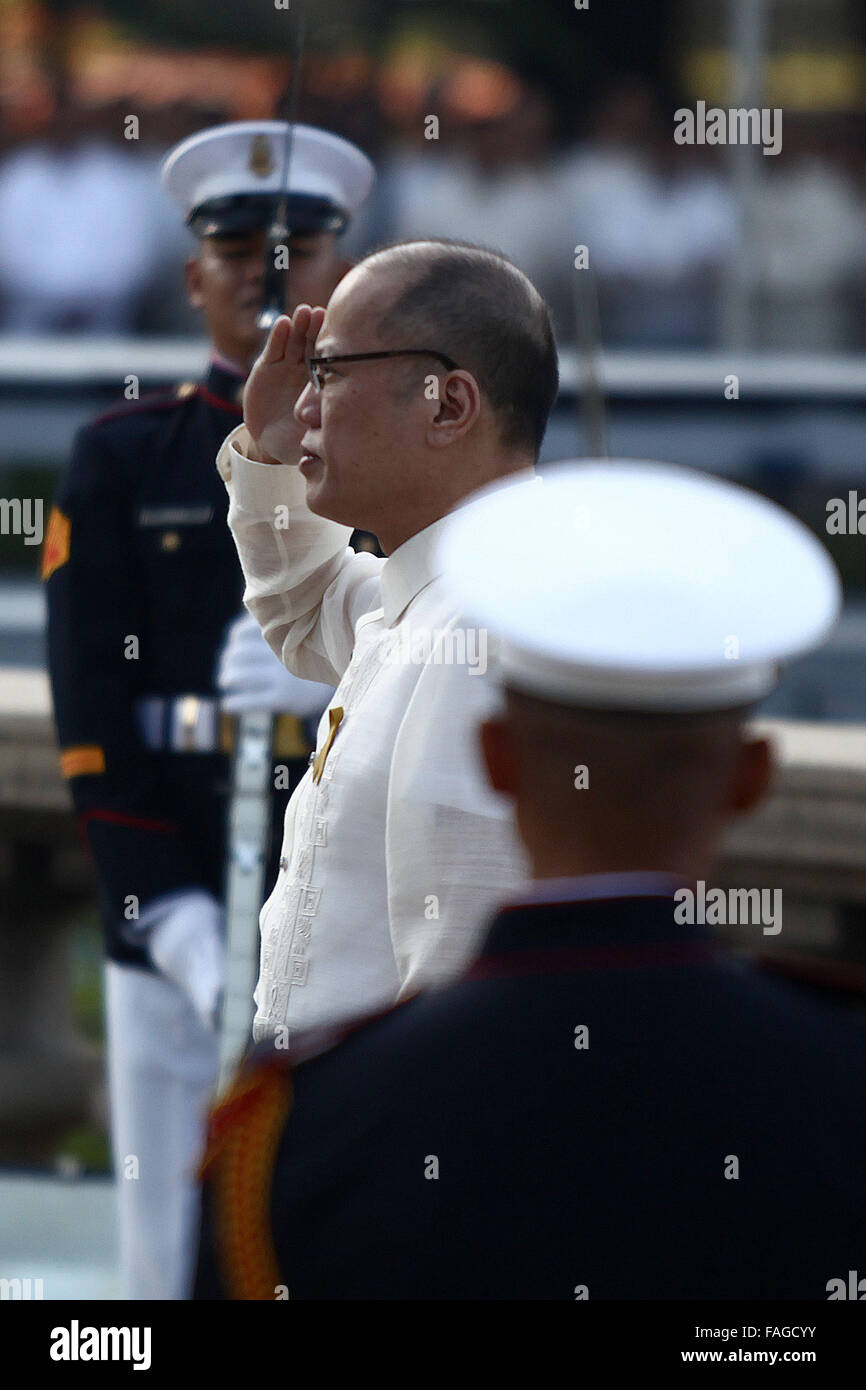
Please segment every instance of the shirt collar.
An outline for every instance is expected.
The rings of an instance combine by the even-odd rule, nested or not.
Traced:
[[[676,962],[704,963],[715,958],[720,948],[707,925],[680,923],[675,919],[675,891],[686,884],[677,874],[637,872],[540,881],[529,885],[516,902],[506,905],[493,920],[479,958],[468,972],[469,978],[546,974],[588,970],[641,968]]]
[[[387,558],[380,578],[384,622],[387,627],[393,626],[417,594],[441,573],[441,567],[437,561],[438,548],[446,526],[454,511],[471,502],[476,494],[470,494],[460,502],[456,508],[412,536],[395,549]],[[502,482],[518,481],[536,476],[536,470],[530,467],[508,475]]]
[[[442,572],[436,558],[439,542],[449,519],[447,514],[415,534],[394,550],[386,560],[381,573],[381,588],[384,623],[389,627],[393,626],[416,595]]]
[[[533,880],[529,882],[515,905],[562,902],[578,902],[582,900],[642,896],[671,896],[678,888],[686,886],[687,881],[683,876],[669,871],[648,870],[642,871],[608,872],[594,874]]]
[[[217,366],[227,373],[242,380],[245,380],[250,371],[246,367],[216,350],[212,349],[210,357],[211,363]]]
[[[217,353],[213,353],[210,360],[204,384],[207,391],[233,409],[242,410],[242,393],[246,375],[240,367]]]

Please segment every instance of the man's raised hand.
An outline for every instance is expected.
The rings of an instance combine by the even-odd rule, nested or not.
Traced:
[[[244,418],[260,460],[269,463],[298,463],[300,456],[300,441],[305,429],[294,420],[293,407],[308,381],[305,360],[313,351],[324,317],[324,309],[299,304],[292,318],[280,316],[273,325],[262,353],[256,361],[245,386],[243,402]]]

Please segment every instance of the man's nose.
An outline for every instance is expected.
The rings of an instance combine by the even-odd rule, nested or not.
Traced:
[[[316,428],[321,424],[320,401],[320,395],[315,389],[312,382],[308,382],[298,398],[294,408],[294,416],[299,423],[311,428]]]

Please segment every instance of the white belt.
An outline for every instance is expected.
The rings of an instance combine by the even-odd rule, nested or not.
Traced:
[[[144,697],[136,702],[136,713],[140,734],[145,745],[152,751],[191,752],[206,753],[220,751],[222,746],[219,702],[216,698],[193,695],[181,695],[169,697]]]

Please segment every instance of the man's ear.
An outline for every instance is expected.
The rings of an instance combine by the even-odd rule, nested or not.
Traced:
[[[511,730],[506,717],[494,717],[484,721],[479,728],[479,736],[482,753],[489,781],[494,790],[509,795],[515,795],[518,787],[518,762],[514,752]]]
[[[198,309],[203,307],[202,273],[199,259],[195,256],[190,256],[185,263],[185,277],[187,297],[191,306]]]
[[[744,740],[741,746],[738,764],[730,790],[727,809],[734,814],[746,814],[759,804],[768,792],[774,769],[774,763],[771,744],[766,738]]]
[[[447,447],[466,435],[478,419],[481,408],[481,395],[476,379],[467,371],[458,369],[449,372],[439,380],[438,410],[428,424],[427,441],[431,447]]]

